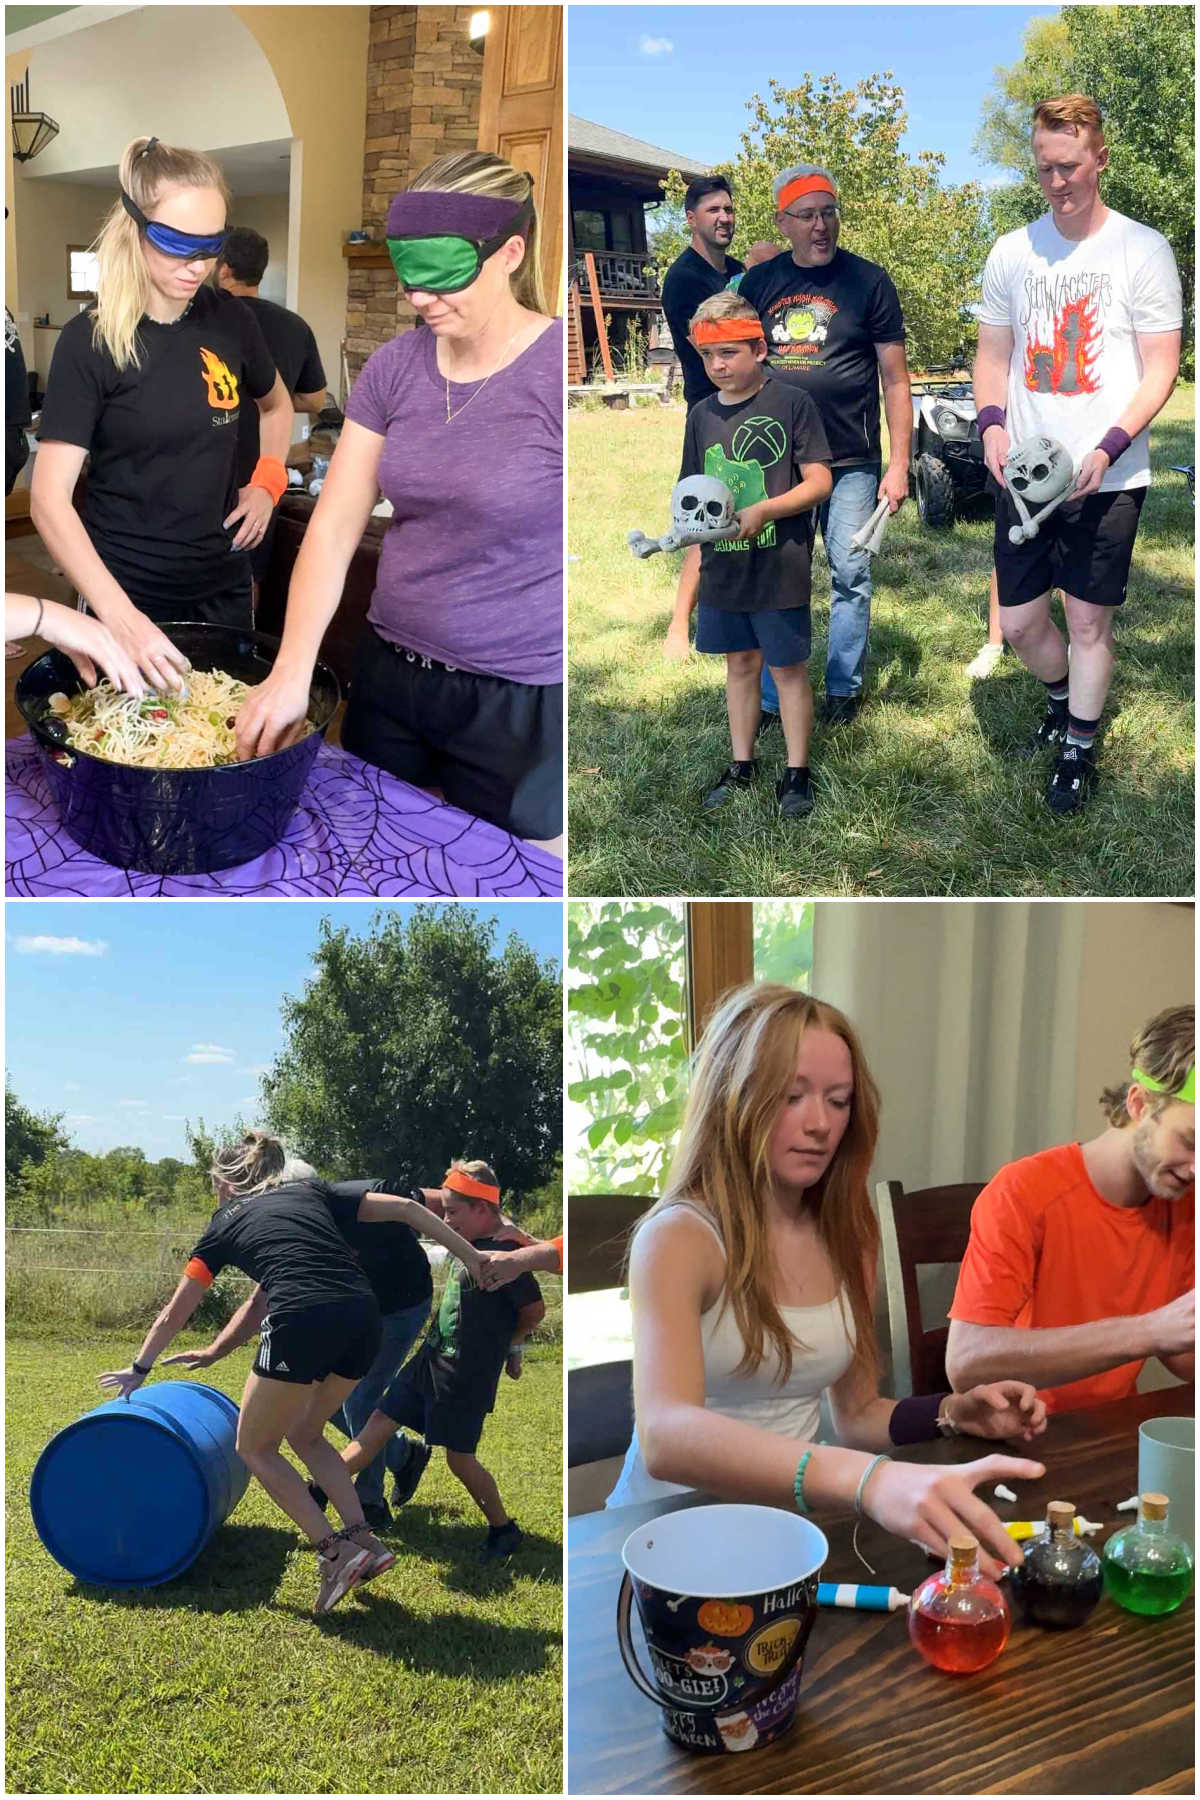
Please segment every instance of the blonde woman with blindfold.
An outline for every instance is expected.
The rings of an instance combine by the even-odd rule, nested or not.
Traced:
[[[713,1013],[698,1048],[681,1137],[665,1194],[638,1227],[631,1250],[636,1428],[624,1467],[608,1505],[633,1504],[692,1488],[726,1499],[819,1511],[853,1508],[945,1557],[950,1536],[965,1528],[978,1538],[993,1572],[1022,1558],[997,1516],[974,1492],[986,1481],[1040,1478],[1042,1464],[999,1454],[947,1468],[895,1460],[897,1447],[941,1434],[1030,1440],[1045,1429],[1045,1409],[1028,1384],[1001,1380],[962,1394],[918,1396],[897,1402],[880,1396],[872,1309],[879,1238],[866,1187],[877,1135],[878,1094],[853,1027],[837,1009],[787,986],[756,983],[729,994]],[[816,1443],[822,1393],[828,1394],[838,1445]]]
[[[31,517],[56,562],[135,666],[139,680],[156,689],[180,689],[188,660],[158,627],[169,621],[208,622],[244,628],[252,623],[249,550],[260,541],[287,480],[284,464],[291,432],[292,405],[249,308],[208,283],[224,240],[229,193],[218,164],[207,155],[140,137],[127,146],[120,163],[120,193],[96,241],[98,280],[96,304],[64,326],[50,368],[31,491]],[[261,456],[246,487],[236,486],[238,409],[259,407]],[[82,522],[71,501],[85,458],[90,458]]]
[[[282,648],[270,678],[244,704],[238,723],[239,756],[262,754],[288,742],[305,715],[313,664],[380,488],[392,505],[364,635],[358,647],[342,741],[357,756],[556,853],[562,823],[562,324],[549,316],[539,273],[538,225],[529,176],[486,152],[441,157],[422,171],[389,207],[386,241],[403,291],[421,322],[371,355],[350,396],[343,430],[292,576]]]

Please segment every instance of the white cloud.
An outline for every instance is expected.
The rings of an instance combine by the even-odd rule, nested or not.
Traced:
[[[672,53],[674,48],[673,41],[664,37],[654,37],[644,34],[639,38],[639,49],[642,54],[650,56]]]
[[[186,1115],[162,1115],[164,1122],[186,1122]]]
[[[191,1050],[183,1059],[187,1064],[232,1064],[236,1060],[234,1051],[220,1045],[199,1043],[193,1045]]]
[[[105,940],[86,940],[75,937],[59,937],[47,935],[18,936],[15,941],[15,950],[21,954],[39,955],[100,957],[106,954],[109,946]]]
[[[68,1126],[75,1126],[102,1122],[99,1118],[91,1115],[85,1115],[67,1114],[64,1121]]]
[[[80,1084],[72,1082],[66,1082],[62,1084],[63,1092],[73,1093],[81,1091]]]
[[[993,175],[985,176],[980,179],[980,185],[986,189],[997,189],[1005,187],[1014,181],[1015,177],[1010,173],[1002,173]]]
[[[244,1075],[260,1077],[269,1072],[270,1065],[262,1064],[241,1067],[237,1072]]]
[[[122,1098],[117,1103],[120,1107],[141,1110],[149,1110],[148,1103],[143,1100],[137,1099],[126,1099]]]

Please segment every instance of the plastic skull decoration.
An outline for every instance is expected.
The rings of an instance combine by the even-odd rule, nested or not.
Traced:
[[[731,538],[738,533],[733,494],[723,481],[711,476],[693,475],[680,480],[671,492],[671,529],[662,539],[649,539],[640,531],[629,532],[627,539],[635,555],[644,558],[656,553]]]
[[[1038,436],[1011,447],[1004,464],[1005,480],[1021,523],[1010,528],[1010,541],[1019,543],[1036,536],[1040,523],[1069,496],[1075,482],[1075,470],[1071,456],[1062,444],[1046,436]]]

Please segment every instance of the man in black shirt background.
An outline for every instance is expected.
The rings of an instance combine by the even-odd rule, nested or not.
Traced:
[[[694,178],[685,194],[685,215],[692,240],[668,270],[662,285],[662,305],[682,375],[685,402],[688,409],[717,391],[689,339],[690,322],[701,302],[728,286],[735,276],[743,274],[746,265],[726,253],[735,229],[735,210],[727,177],[720,175]],[[695,606],[699,577],[699,550],[694,546],[685,552],[676,604],[663,652],[671,659],[687,656],[689,650],[688,621]]]
[[[247,227],[234,227],[227,236],[215,274],[217,285],[246,303],[255,316],[296,412],[319,415],[331,401],[326,389],[326,378],[313,332],[302,316],[259,295],[259,288],[269,262],[269,243],[261,234]],[[259,458],[259,427],[257,407],[242,406],[238,420],[237,477],[239,486],[245,485]],[[271,559],[277,513],[273,513],[267,532],[250,556],[256,609],[259,587]]]
[[[835,724],[853,721],[861,701],[869,631],[871,574],[869,554],[850,548],[850,540],[885,496],[894,513],[907,496],[912,414],[902,315],[894,284],[881,267],[838,247],[840,216],[836,179],[821,167],[800,163],[775,178],[776,220],[792,249],[748,271],[738,291],[757,308],[765,328],[770,368],[783,379],[804,385],[820,412],[830,443],[834,489],[819,515],[831,576],[832,591],[827,660],[825,720]],[[882,471],[878,389],[882,381],[889,436],[889,463]],[[764,704],[772,704],[764,683]]]

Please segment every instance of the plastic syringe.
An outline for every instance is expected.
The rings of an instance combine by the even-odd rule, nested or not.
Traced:
[[[819,1583],[817,1593],[818,1603],[826,1606],[893,1612],[907,1606],[910,1596],[900,1592],[896,1588],[873,1585]]]

